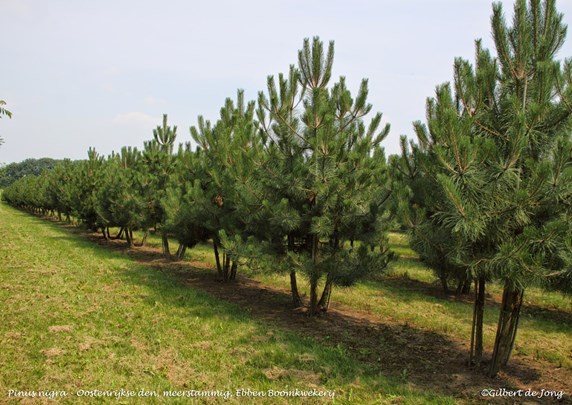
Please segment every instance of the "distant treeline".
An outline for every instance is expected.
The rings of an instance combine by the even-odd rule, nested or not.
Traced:
[[[50,170],[54,168],[59,161],[51,158],[46,158],[34,159],[30,158],[18,163],[11,163],[0,168],[0,188],[4,188],[9,186],[16,181],[26,176],[31,175],[38,176],[45,170]]]

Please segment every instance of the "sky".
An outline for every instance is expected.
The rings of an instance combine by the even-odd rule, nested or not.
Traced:
[[[189,126],[196,125],[198,115],[215,122],[227,96],[235,98],[237,89],[244,89],[246,99],[256,99],[258,92],[265,91],[267,76],[285,72],[295,63],[304,39],[319,36],[322,41],[335,41],[334,80],[343,75],[355,95],[362,78],[368,78],[371,111],[383,113],[383,123],[391,123],[391,132],[383,144],[388,154],[399,152],[399,137],[404,134],[413,139],[412,121],[425,120],[425,102],[439,84],[452,80],[452,67],[455,56],[473,61],[475,39],[482,38],[485,47],[492,49],[490,22],[492,2],[485,0],[268,0],[212,0],[206,1],[158,0],[0,0],[0,99],[5,100],[14,117],[0,119],[0,135],[5,141],[0,147],[0,165],[40,157],[84,159],[90,146],[105,156],[126,146],[142,147],[145,140],[152,139],[152,130],[162,123],[162,114],[168,114],[169,124],[177,126],[178,142],[190,142]],[[572,0],[557,0],[557,7],[568,25],[572,24]],[[572,57],[572,38],[564,46],[558,58]],[[507,20],[512,19],[513,0],[504,0],[503,4]]]

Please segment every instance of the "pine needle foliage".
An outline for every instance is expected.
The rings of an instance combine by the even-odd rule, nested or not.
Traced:
[[[478,278],[473,337],[477,346],[482,339],[482,316],[485,280],[496,279],[504,286],[501,310],[493,353],[488,373],[492,377],[508,362],[516,336],[524,291],[530,285],[547,285],[552,278],[565,274],[571,247],[569,224],[572,183],[566,181],[572,170],[570,133],[571,113],[570,61],[560,62],[554,59],[565,38],[566,28],[553,0],[516,0],[512,25],[507,24],[501,4],[495,2],[491,20],[496,57],[483,48],[480,41],[476,41],[475,66],[460,58],[455,60],[453,86],[446,84],[437,87],[436,96],[427,101],[427,125],[415,123],[419,145],[408,146],[404,141],[402,160],[396,165],[403,178],[408,179],[414,205],[403,209],[413,230],[413,244],[427,256],[441,257],[443,267],[464,271],[468,277]],[[481,346],[475,354],[478,363],[482,354]]]
[[[381,114],[375,114],[367,126],[363,120],[373,107],[367,101],[368,90],[367,80],[363,80],[354,99],[343,76],[335,84],[330,84],[334,55],[334,43],[330,42],[326,48],[317,36],[311,40],[306,38],[298,55],[298,67],[291,66],[288,75],[279,74],[277,80],[272,76],[268,77],[267,93],[259,93],[257,116],[260,125],[264,154],[258,164],[259,189],[264,197],[267,219],[274,232],[268,240],[291,270],[291,283],[294,305],[302,305],[297,288],[296,271],[304,271],[310,281],[309,313],[313,315],[328,309],[333,285],[350,285],[368,273],[384,269],[390,257],[385,236],[387,221],[384,205],[391,191],[385,156],[380,144],[389,132],[389,125],[380,128]],[[319,298],[318,286],[321,279],[325,279],[323,292]],[[360,247],[354,245],[358,240]]]

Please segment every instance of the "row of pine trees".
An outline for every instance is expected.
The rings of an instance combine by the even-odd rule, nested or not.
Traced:
[[[246,102],[241,90],[234,99],[227,99],[215,123],[200,117],[190,131],[195,148],[190,143],[176,144],[177,127],[168,126],[167,115],[142,150],[127,147],[105,158],[90,149],[87,161],[65,161],[39,177],[28,176],[4,190],[3,199],[15,206],[76,220],[108,238],[123,236],[131,247],[146,241],[133,239],[133,230],[154,231],[161,235],[163,253],[167,259],[181,260],[186,250],[201,242],[212,242],[218,276],[225,281],[233,281],[241,263],[248,262],[290,275],[292,300],[295,307],[307,306],[310,316],[327,310],[334,285],[348,286],[371,273],[383,271],[394,255],[388,248],[387,230],[399,223],[410,231],[411,245],[439,276],[446,293],[454,282],[458,293],[467,293],[473,285],[475,295],[470,364],[480,366],[483,355],[483,324],[487,283],[495,281],[504,286],[494,349],[487,373],[493,377],[509,360],[515,340],[524,293],[531,284],[569,291],[572,283],[572,236],[570,229],[572,185],[572,63],[555,60],[567,32],[553,0],[516,0],[512,25],[506,23],[500,3],[493,6],[492,27],[496,56],[476,41],[475,63],[456,58],[453,82],[438,86],[434,97],[427,100],[427,123],[415,122],[416,143],[402,138],[402,155],[386,158],[381,143],[390,131],[379,113],[371,116],[366,79],[353,96],[342,77],[332,83],[334,44],[306,39],[288,73],[268,77],[267,88],[255,101]],[[309,281],[309,302],[305,303],[297,285],[299,273]],[[173,252],[168,239],[177,240],[180,246]],[[120,235],[110,235],[109,228],[120,228]]]

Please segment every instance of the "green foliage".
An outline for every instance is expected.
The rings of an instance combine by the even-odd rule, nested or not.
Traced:
[[[28,175],[38,176],[45,170],[50,170],[54,168],[59,161],[49,158],[42,158],[40,159],[27,159],[18,163],[11,163],[0,168],[0,188],[4,188],[7,187],[19,179]]]
[[[572,183],[562,181],[570,176],[572,168],[570,131],[572,127],[570,103],[572,99],[569,60],[562,65],[553,59],[563,42],[566,30],[562,23],[562,16],[556,12],[553,1],[531,0],[528,8],[524,0],[516,2],[512,28],[506,25],[500,3],[493,6],[492,28],[497,54],[494,58],[476,42],[476,67],[461,59],[455,59],[454,95],[449,84],[437,86],[436,96],[427,102],[427,127],[416,123],[419,146],[412,145],[411,152],[404,141],[402,159],[395,164],[402,179],[407,179],[413,204],[403,207],[404,215],[413,230],[413,245],[425,257],[442,258],[446,272],[452,267],[474,276],[500,279],[505,289],[503,305],[512,306],[511,333],[505,333],[508,320],[499,320],[498,340],[494,352],[503,345],[503,339],[514,339],[520,305],[517,301],[508,303],[509,296],[522,301],[522,293],[526,287],[540,283],[562,273],[571,249],[569,224]],[[501,357],[510,355],[509,343]],[[508,356],[500,360],[506,363]]]
[[[150,222],[148,205],[144,198],[143,187],[144,177],[139,171],[141,159],[141,153],[135,148],[129,148],[123,147],[120,154],[113,154],[108,158],[98,172],[99,181],[95,197],[96,203],[95,207],[101,226],[125,228],[129,231],[148,228]],[[128,243],[133,243],[128,235]]]
[[[175,160],[173,155],[174,143],[175,145],[177,126],[171,127],[167,125],[167,115],[164,113],[162,125],[153,130],[153,140],[145,142],[143,154],[143,163],[139,169],[141,171],[143,184],[141,190],[148,205],[149,226],[153,226],[161,232],[163,240],[163,253],[167,259],[171,258],[167,236],[169,230],[166,226],[167,217],[162,202],[165,198],[169,180],[173,173],[175,166]]]
[[[8,110],[3,107],[7,103],[3,100],[0,100],[0,118],[2,118],[2,116],[6,116],[9,118],[13,117],[12,116],[12,112]],[[0,137],[0,147],[4,142],[4,141],[2,137]],[[2,187],[1,184],[0,187]]]
[[[3,100],[0,100],[0,118],[2,118],[2,116],[6,116],[9,118],[13,117],[11,111],[8,110],[3,107],[7,103]]]
[[[189,227],[195,229],[199,228],[212,239],[219,275],[225,281],[235,279],[239,258],[238,252],[225,249],[222,260],[219,256],[219,247],[225,247],[221,242],[221,233],[227,236],[247,237],[252,228],[252,203],[249,188],[255,175],[253,166],[256,138],[256,124],[254,120],[254,102],[245,103],[243,91],[239,90],[235,102],[228,97],[220,111],[220,117],[214,125],[199,115],[197,126],[190,129],[192,138],[200,148],[196,151],[195,168],[196,179],[183,195],[183,201],[187,204]]]
[[[316,288],[321,277],[326,276],[328,288],[335,283],[346,285],[352,284],[363,275],[362,266],[357,259],[365,256],[344,251],[344,243],[358,241],[371,249],[378,246],[383,264],[371,270],[382,270],[388,258],[384,234],[388,223],[384,206],[391,189],[385,157],[380,144],[389,131],[389,124],[380,130],[381,114],[375,115],[367,127],[362,120],[373,108],[367,101],[367,80],[363,80],[355,100],[347,88],[344,77],[329,87],[334,54],[334,45],[331,41],[325,54],[323,43],[317,37],[312,40],[306,39],[299,54],[298,68],[291,66],[288,76],[280,74],[277,81],[272,76],[268,78],[268,91],[259,95],[257,115],[261,128],[263,154],[259,154],[256,189],[262,197],[261,206],[263,222],[269,224],[260,235],[275,246],[273,251],[290,258],[289,264],[308,274],[311,285],[310,312],[315,313],[318,309]]]

